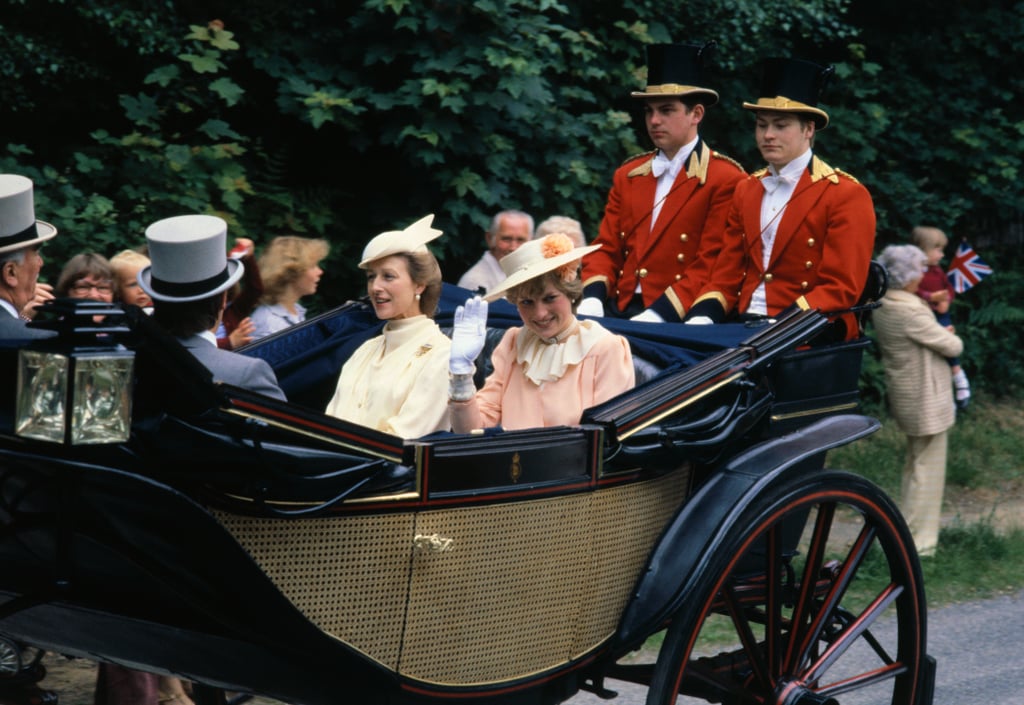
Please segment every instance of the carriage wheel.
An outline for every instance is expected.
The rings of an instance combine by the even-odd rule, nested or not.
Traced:
[[[727,705],[846,705],[850,703],[890,703],[894,705],[926,705],[925,602],[920,567],[912,539],[895,505],[872,483],[849,473],[825,470],[812,477],[805,476],[778,483],[756,499],[739,520],[722,550],[714,553],[693,601],[682,608],[669,626],[656,662],[648,696],[648,705],[676,703],[677,694]]]

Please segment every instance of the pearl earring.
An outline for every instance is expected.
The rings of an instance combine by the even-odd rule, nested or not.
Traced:
[[[417,293],[416,295],[415,293],[415,299],[416,301],[420,301],[421,299],[421,294]]]

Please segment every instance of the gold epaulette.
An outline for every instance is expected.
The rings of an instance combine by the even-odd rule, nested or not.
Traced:
[[[859,180],[850,174],[846,172],[836,168],[835,172],[847,178],[857,184],[860,184]]]
[[[620,167],[638,159],[647,158],[644,162],[628,172],[626,177],[630,178],[638,176],[645,176],[651,173],[651,165],[653,161],[653,155],[655,155],[657,150],[653,150],[648,152],[635,155],[624,161]]]
[[[759,179],[765,176],[768,172],[768,167],[763,167],[749,175],[753,177]]]
[[[824,178],[826,178],[830,181],[835,184],[839,183],[838,171],[834,169],[816,156],[812,156],[811,163],[811,178],[813,184]]]
[[[719,152],[712,150],[712,157],[724,160],[732,164],[737,167],[741,171],[745,171],[744,167],[740,163],[734,159],[730,157]]]

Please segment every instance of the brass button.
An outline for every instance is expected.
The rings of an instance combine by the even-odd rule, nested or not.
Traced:
[[[638,273],[639,277],[642,278],[646,278],[648,275],[648,270],[645,268],[641,268]]]
[[[617,297],[620,295],[620,290],[618,289],[616,289],[615,293]]]
[[[766,273],[763,275],[763,279],[766,283],[770,283],[773,279],[773,275],[770,273]]]
[[[807,281],[803,281],[802,283],[801,281],[801,288],[802,290],[806,290],[808,287],[808,283]]]
[[[625,233],[624,231],[620,231],[619,236],[620,239],[624,239],[625,237]]]
[[[677,261],[679,262],[683,262],[685,257],[684,253],[679,253],[677,256]]]
[[[813,262],[811,261],[806,261],[805,264],[805,268],[807,269],[811,269],[813,265]]]
[[[678,281],[681,279],[681,275],[677,274],[675,276],[675,280]]]
[[[813,238],[809,238],[807,242],[807,244],[809,247],[813,247],[815,244],[815,239]]]
[[[640,270],[634,270],[634,275],[635,277],[639,277],[640,275]]]
[[[688,240],[688,235],[685,233],[681,233],[680,238],[681,242],[687,242]]]
[[[618,275],[619,277],[623,276],[624,270],[619,269]]]
[[[629,249],[627,248],[628,249],[624,249],[623,254],[626,256],[630,255],[629,254]]]

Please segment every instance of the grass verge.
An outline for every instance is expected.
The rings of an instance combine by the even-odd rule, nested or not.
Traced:
[[[1017,591],[1024,587],[1024,437],[1024,410],[1009,403],[982,402],[974,402],[967,412],[961,414],[950,432],[947,466],[946,516],[935,557],[922,560],[922,565],[930,607]],[[850,470],[870,479],[898,502],[906,439],[891,418],[882,412],[878,416],[883,425],[878,433],[830,453],[829,466]]]

